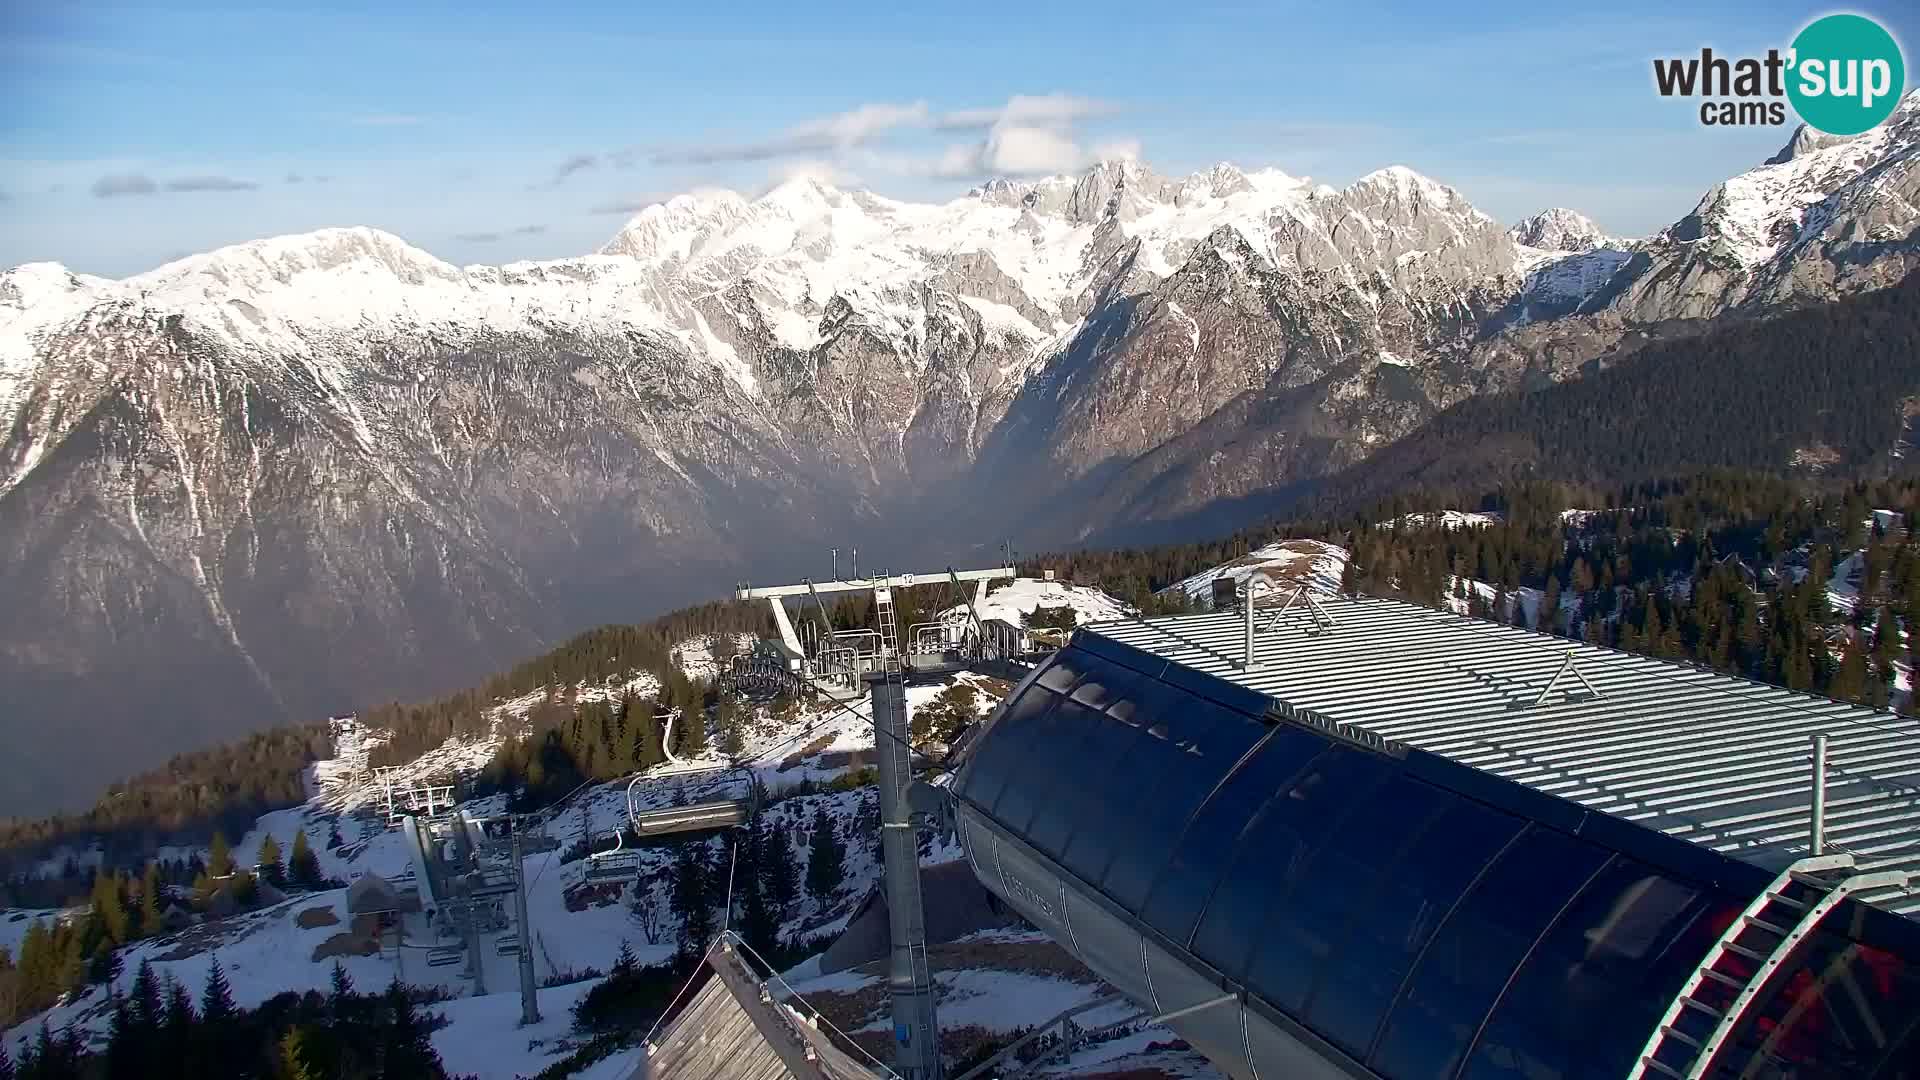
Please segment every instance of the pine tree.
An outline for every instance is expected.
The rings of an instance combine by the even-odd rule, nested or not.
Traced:
[[[211,960],[207,978],[202,994],[199,1010],[201,1022],[212,1028],[232,1022],[236,1009],[230,985],[215,954]]]
[[[70,923],[63,923],[56,927],[53,939],[56,959],[55,974],[55,996],[77,990],[84,984],[88,970],[85,943],[82,933]]]
[[[166,1002],[165,1016],[159,1042],[166,1060],[174,1064],[176,1075],[186,1076],[194,1054],[194,1030],[197,1019],[189,992],[184,984],[169,975],[165,981],[164,995]]]
[[[792,847],[783,831],[775,830],[768,834],[761,862],[762,890],[777,921],[784,921],[798,897],[799,880]]]
[[[112,1080],[145,1080],[151,1073],[151,1044],[143,1039],[131,1008],[125,998],[115,998],[110,1016],[107,1053],[107,1076]]]
[[[91,908],[94,918],[98,920],[107,940],[112,944],[123,944],[130,939],[130,918],[126,908],[117,875],[103,869],[95,874],[91,897]]]
[[[15,966],[11,952],[6,946],[0,945],[0,1032],[15,1022],[20,1014],[20,987],[19,972]]]
[[[387,1033],[381,1047],[381,1075],[388,1077],[436,1077],[442,1074],[441,1063],[431,1044],[430,1032],[402,984],[396,978],[388,987],[383,996],[383,1006],[388,1020]]]
[[[149,861],[143,871],[139,912],[139,931],[142,936],[158,934],[162,926],[162,915],[160,905],[162,885],[157,861]]]
[[[15,1066],[6,1049],[4,1040],[0,1040],[0,1080],[16,1080],[16,1071]]]
[[[162,986],[149,961],[142,960],[128,994],[131,1008],[141,1031],[147,1033],[157,1032],[163,1021],[166,1006]]]
[[[779,925],[763,886],[763,866],[768,856],[767,848],[778,842],[777,838],[770,838],[763,825],[756,821],[748,827],[738,849],[739,858],[735,891],[741,911],[741,933],[750,946],[764,955],[770,953],[777,944]]]
[[[844,843],[836,836],[833,821],[824,803],[817,807],[812,827],[812,837],[805,879],[807,893],[820,901],[831,897],[843,882],[845,850]]]
[[[37,1080],[42,1080],[59,1075],[59,1051],[48,1020],[43,1019],[30,1054],[23,1054],[22,1073]]]
[[[1661,656],[1664,651],[1665,630],[1660,616],[1658,598],[1649,596],[1646,603],[1644,620],[1640,635],[1640,647],[1648,656]]]
[[[281,848],[276,839],[269,832],[263,839],[257,851],[255,861],[259,874],[269,883],[277,887],[284,885],[284,871]]]
[[[609,973],[609,977],[624,977],[632,974],[637,967],[637,958],[626,939],[622,938],[619,951]]]
[[[319,1040],[313,1030],[304,1025],[295,1025],[287,1030],[278,1043],[278,1065],[277,1076],[282,1080],[325,1080],[328,1074],[317,1050]]]
[[[1868,704],[1878,708],[1885,708],[1889,701],[1896,675],[1895,658],[1898,652],[1899,634],[1891,609],[1883,606],[1879,610],[1875,628],[1872,652],[1872,678],[1869,685]]]
[[[716,707],[716,722],[722,737],[720,748],[722,753],[730,759],[737,759],[744,750],[743,707],[737,698],[731,693],[722,693]]]
[[[1842,645],[1841,661],[1827,689],[1829,696],[1845,701],[1860,702],[1865,699],[1868,676],[1868,667],[1864,651],[1856,638],[1850,635]]]
[[[697,756],[705,752],[708,746],[707,729],[707,719],[701,693],[695,685],[683,679],[680,684],[685,688],[676,707],[678,712],[674,726],[674,751],[679,757],[686,758]]]
[[[208,865],[208,874],[214,878],[224,878],[235,872],[229,844],[223,833],[216,831],[212,837]]]
[[[317,856],[310,847],[306,832],[303,828],[295,833],[287,868],[288,876],[294,884],[309,888],[316,887],[321,884],[321,873]]]
[[[354,1005],[357,999],[351,979],[341,962],[336,959],[330,975],[330,991],[328,999],[328,1008],[333,1022],[339,1024],[355,1013]]]
[[[710,873],[705,861],[705,845],[701,843],[682,843],[676,853],[674,871],[669,894],[669,910],[680,919],[679,948],[684,957],[696,957],[703,953],[711,936],[713,921]]]

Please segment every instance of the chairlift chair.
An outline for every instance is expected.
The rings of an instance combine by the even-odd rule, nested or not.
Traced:
[[[609,850],[587,853],[583,877],[592,881],[617,881],[637,876],[640,860],[638,851],[625,849],[625,829],[614,829],[615,845]]]
[[[629,818],[636,834],[643,837],[722,829],[751,824],[756,818],[763,800],[763,787],[754,769],[737,766],[703,784],[701,789],[687,804],[647,810],[639,808],[635,792],[643,780],[658,777],[637,776],[629,784],[627,795]],[[719,795],[737,784],[744,784],[744,792],[738,797]]]

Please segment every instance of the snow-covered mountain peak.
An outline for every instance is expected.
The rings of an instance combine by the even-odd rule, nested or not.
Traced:
[[[783,213],[795,219],[807,219],[817,217],[846,201],[846,193],[809,174],[800,174],[788,178],[769,189],[753,202],[755,206]]]
[[[0,320],[4,319],[4,313],[16,313],[67,294],[100,288],[110,284],[106,279],[76,274],[62,264],[54,262],[33,262],[0,270]]]
[[[601,250],[603,254],[624,255],[646,262],[667,262],[683,260],[691,256],[702,238],[724,232],[745,220],[750,213],[748,201],[738,193],[727,189],[704,189],[697,192],[683,194],[643,207]]]
[[[1910,202],[1895,189],[1911,175],[1910,165],[1920,153],[1920,90],[1908,94],[1885,124],[1855,137],[1841,138],[1801,132],[1767,163],[1716,185],[1705,194],[1692,212],[1660,235],[1662,242],[1683,245],[1707,245],[1749,271],[1773,259],[1796,241],[1818,234],[1833,218],[1837,208],[1826,204],[1844,192],[1850,199],[1876,200],[1871,191],[1860,189],[1855,181],[1867,181],[1869,188],[1889,187],[1884,196]],[[1898,240],[1906,235],[1897,222],[1889,221],[1887,239]],[[1883,215],[1895,213],[1888,206],[1869,213]]]
[[[1347,192],[1385,192],[1408,202],[1423,203],[1436,209],[1449,209],[1457,202],[1464,202],[1457,190],[1403,165],[1395,164],[1371,172],[1361,177],[1348,187]]]
[[[1533,248],[1558,252],[1584,252],[1618,246],[1619,242],[1610,236],[1593,220],[1576,211],[1556,206],[1523,219],[1509,230],[1509,234],[1516,242]]]
[[[1803,122],[1799,124],[1785,145],[1764,163],[1768,165],[1784,164],[1809,153],[1838,145],[1858,136],[1848,136],[1834,135],[1818,131]]]
[[[463,283],[462,271],[390,233],[366,226],[324,229],[251,241],[180,259],[125,281],[127,285],[148,294],[183,288],[240,295],[263,292],[300,283],[304,288],[322,287],[316,282],[300,280],[312,276],[345,279],[389,278],[412,286],[432,282]]]

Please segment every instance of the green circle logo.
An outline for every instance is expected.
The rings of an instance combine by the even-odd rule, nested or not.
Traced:
[[[1804,28],[1793,41],[1787,92],[1795,110],[1808,125],[1827,134],[1848,136],[1866,132],[1886,120],[1899,103],[1905,86],[1904,62],[1898,44],[1888,32],[1873,20],[1854,14],[1834,14],[1817,19]]]

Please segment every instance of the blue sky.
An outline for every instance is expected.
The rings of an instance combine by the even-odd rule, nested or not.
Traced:
[[[0,266],[44,258],[115,277],[222,244],[329,225],[374,224],[457,263],[572,256],[602,245],[634,207],[679,191],[720,184],[752,194],[797,171],[904,198],[954,197],[990,173],[1048,173],[1125,151],[1168,173],[1228,160],[1341,184],[1385,164],[1402,163],[1447,182],[1502,221],[1552,205],[1574,206],[1620,234],[1649,233],[1685,213],[1706,187],[1767,157],[1792,128],[1702,129],[1693,105],[1654,94],[1649,60],[1712,47],[1739,56],[1785,46],[1800,25],[1834,8],[1799,5],[1627,3],[1559,16],[1548,5],[1488,3],[1465,15],[1423,5],[971,2],[954,5],[635,4],[43,4],[0,2]],[[1915,66],[1920,12],[1881,3],[1851,8],[1890,26]]]

